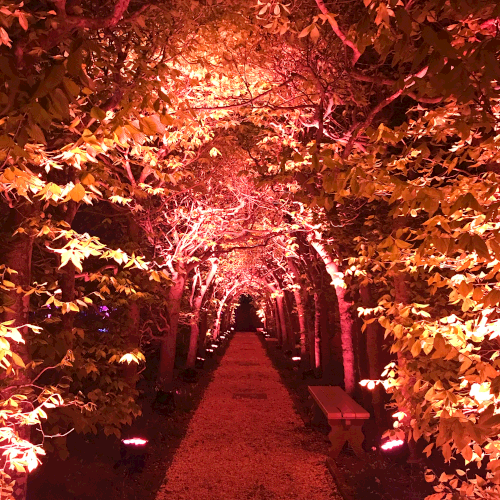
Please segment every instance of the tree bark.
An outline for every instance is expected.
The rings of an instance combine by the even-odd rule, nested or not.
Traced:
[[[315,306],[314,325],[314,365],[315,370],[319,370],[321,367],[321,357],[322,349],[328,349],[328,346],[322,346],[321,343],[322,334],[321,330],[322,318],[322,312],[320,296],[320,292],[316,289],[314,292],[314,302]]]
[[[11,292],[6,293],[6,304],[10,310],[3,313],[3,321],[13,321],[12,326],[17,327],[25,340],[28,329],[25,325],[29,323],[30,295],[23,293],[17,293],[18,287],[27,292],[31,285],[31,265],[34,237],[27,232],[22,232],[8,238],[3,260],[5,266],[18,272],[10,274],[9,279],[15,286]],[[11,210],[8,222],[8,230],[17,229],[21,226],[25,219],[33,214],[34,210],[33,206],[25,202]],[[9,469],[7,473],[16,482],[13,492],[13,497],[17,500],[22,500],[26,499],[28,474]],[[25,364],[31,362],[28,343],[19,343],[11,341],[11,350],[20,356]],[[17,370],[15,384],[21,387],[31,383],[27,370]],[[30,441],[31,433],[30,426],[16,426],[15,430],[21,439]]]
[[[283,345],[283,338],[281,325],[280,323],[279,316],[276,299],[270,299],[272,300],[273,320],[274,318],[275,330],[276,336],[278,340],[278,344],[281,348]]]
[[[379,323],[376,321],[366,325],[366,347],[368,359],[369,378],[372,380],[377,380],[381,377],[380,354],[380,347],[382,343],[382,331]],[[381,387],[378,383],[371,392],[371,397],[374,414],[377,425],[381,428],[384,422],[383,403],[381,393]],[[369,285],[360,285],[360,296],[364,308],[371,308],[375,305],[372,299]]]
[[[304,370],[309,368],[309,360],[307,355],[306,342],[306,322],[303,297],[301,292],[302,290],[301,285],[300,274],[296,265],[292,258],[288,258],[287,260],[293,281],[295,286],[293,292],[297,308],[300,336],[300,358],[301,356],[300,368]]]
[[[218,338],[220,334],[222,317],[222,313],[228,299],[234,290],[239,286],[239,281],[233,285],[233,287],[228,290],[221,301],[217,312],[217,316],[214,328],[214,332],[213,336],[215,340]]]
[[[162,340],[160,346],[160,358],[158,374],[158,384],[162,389],[166,391],[170,390],[173,379],[176,352],[177,334],[181,304],[186,278],[186,270],[180,265],[172,275],[173,284],[169,290],[167,300],[167,309],[169,317],[169,330]]]
[[[192,315],[190,321],[190,338],[188,354],[186,364],[186,368],[194,368],[195,364],[198,347],[199,333],[200,310],[202,305],[205,294],[217,272],[218,264],[217,260],[211,260],[211,268],[204,283],[200,287],[199,293],[194,298],[192,302]]]
[[[60,286],[62,294],[61,300],[66,303],[75,301],[75,281],[76,269],[73,263],[70,260],[61,270]],[[76,312],[72,311],[68,311],[64,314],[62,314],[61,331],[66,349],[73,349],[74,336],[73,329]],[[64,219],[71,227],[75,218],[79,205],[79,204],[73,201],[69,201],[67,204],[67,210]],[[67,241],[64,237],[63,244],[67,244]],[[60,354],[65,356],[65,352]]]
[[[324,262],[326,270],[332,279],[332,285],[334,286],[338,302],[340,315],[341,335],[343,359],[344,371],[344,382],[345,390],[348,394],[353,395],[356,388],[354,341],[354,323],[351,312],[351,303],[347,298],[347,292],[343,273],[339,271],[339,267],[329,254],[324,245],[314,233],[310,232],[308,235],[308,241]]]
[[[135,300],[130,300],[128,304],[129,307],[128,312],[129,317],[128,328],[129,332],[128,337],[128,349],[132,351],[140,346],[140,334],[139,330],[140,326],[140,308],[138,302]],[[127,363],[125,366],[125,379],[129,386],[134,389],[136,385],[137,379],[138,367],[137,363]]]

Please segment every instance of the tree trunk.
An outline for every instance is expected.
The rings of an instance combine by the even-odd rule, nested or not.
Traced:
[[[296,319],[292,314],[292,294],[287,292],[287,290],[283,290],[283,304],[284,318],[286,323],[287,339],[287,349],[289,350],[294,348],[297,342],[297,340],[295,332],[299,329],[298,324],[294,325],[294,323],[298,323],[298,321],[293,321]]]
[[[62,295],[61,300],[66,303],[75,301],[75,281],[76,269],[71,260],[60,270],[61,276],[59,284],[60,284]],[[61,328],[61,334],[64,340],[65,350],[73,348],[74,337],[73,328],[76,312],[68,310],[62,315]],[[70,226],[72,225],[78,209],[79,204],[73,201],[69,201],[67,204],[67,210],[64,219]],[[63,242],[63,246],[68,242],[64,237]],[[66,353],[66,352],[60,353],[63,357]]]
[[[200,316],[200,312],[204,297],[212,281],[216,274],[218,267],[218,261],[212,258],[211,263],[211,267],[204,284],[201,283],[201,275],[200,278],[200,289],[198,294],[194,299],[192,305],[192,314],[190,322],[191,331],[189,347],[186,365],[186,368],[194,368],[197,354],[199,337],[200,332],[199,328]],[[196,288],[196,283],[194,285]]]
[[[128,350],[132,351],[140,347],[140,334],[139,330],[140,326],[140,308],[136,300],[130,300],[128,304],[129,308],[128,313],[129,317],[128,328],[129,333],[128,336]],[[138,367],[137,363],[127,363],[125,366],[125,379],[131,388],[135,390],[137,379]]]
[[[193,300],[192,313],[190,320],[190,339],[188,352],[186,364],[186,368],[194,368],[195,364],[198,344],[199,336],[199,330],[200,312],[203,296],[200,294]]]
[[[398,310],[404,306],[410,304],[410,293],[406,281],[407,277],[405,272],[400,270],[397,267],[393,272],[394,296],[395,302],[399,305]],[[408,407],[398,408],[405,413],[402,423],[406,429],[411,429],[411,418],[412,410],[410,405],[411,397],[410,391],[408,391],[407,386],[403,386],[401,390],[405,401],[409,403]],[[408,460],[409,463],[419,462],[420,460],[416,446],[416,441],[412,438],[408,438],[409,455]],[[408,359],[408,353],[403,353],[398,350],[397,355],[398,365],[400,369],[405,369]],[[409,382],[413,385],[416,382],[410,378]]]
[[[283,295],[277,295],[276,299],[279,322],[281,329],[281,335],[284,349],[289,349],[290,347],[289,337],[288,335],[287,328],[285,320],[285,315],[283,301]]]
[[[297,309],[299,323],[300,339],[300,356],[301,358],[300,367],[303,371],[309,368],[309,361],[307,356],[306,341],[306,322],[303,298],[302,296],[301,289],[300,274],[292,258],[288,258],[287,260],[295,287],[293,291]]]
[[[169,329],[162,341],[160,345],[160,358],[158,374],[158,384],[162,389],[166,391],[170,390],[173,381],[173,377],[175,362],[177,335],[178,325],[182,298],[184,290],[186,278],[186,271],[182,268],[175,271],[172,276],[173,284],[169,290],[167,301],[167,309],[169,317]]]
[[[283,345],[283,338],[281,326],[279,319],[279,316],[276,299],[272,300],[271,298],[272,302],[273,317],[274,321],[276,338],[278,339],[278,344],[281,348]]]
[[[322,334],[321,330],[322,318],[321,302],[320,297],[320,293],[317,289],[314,292],[314,303],[315,307],[314,324],[314,342],[313,346],[314,354],[314,365],[315,370],[319,370],[321,367],[321,359],[322,349],[328,349],[329,346],[322,346],[321,344]]]
[[[227,291],[220,303],[218,308],[216,321],[215,323],[213,336],[215,340],[219,337],[221,328],[222,314],[227,301],[231,294],[236,289],[239,284],[239,281],[233,285],[233,287]]]
[[[344,380],[345,390],[348,394],[353,395],[356,388],[355,363],[354,346],[354,323],[351,312],[351,303],[347,298],[347,292],[343,273],[339,271],[338,265],[331,257],[322,242],[315,238],[315,234],[311,232],[308,236],[308,240],[325,264],[326,270],[332,279],[332,285],[334,286],[338,301],[340,316],[341,336],[344,371]]]
[[[198,341],[198,356],[204,358],[205,356],[205,343],[207,335],[208,325],[208,313],[205,307],[201,309],[200,316],[200,331]]]
[[[328,318],[328,311],[324,289],[319,292],[319,309],[320,333],[321,337],[320,342],[321,356],[322,378],[324,382],[331,383],[334,377],[334,366],[332,358],[332,334],[330,324]]]
[[[366,335],[366,347],[368,360],[369,378],[372,380],[379,380],[381,375],[380,356],[380,347],[382,344],[382,331],[379,323],[376,321],[366,325],[365,333]],[[382,429],[384,421],[383,403],[381,393],[381,387],[378,383],[371,392],[372,404],[377,425]],[[360,296],[364,308],[373,308],[375,304],[372,299],[369,285],[360,285]]]
[[[6,293],[6,304],[11,310],[3,312],[3,321],[13,321],[12,326],[17,327],[25,340],[27,336],[27,327],[23,326],[29,323],[30,296],[23,293],[17,293],[17,288],[20,287],[27,292],[31,285],[31,262],[34,237],[26,232],[22,232],[10,237],[4,250],[3,262],[6,267],[18,272],[10,274],[9,279],[15,286],[11,292]],[[34,210],[32,205],[26,202],[11,210],[8,222],[9,230],[18,229],[27,217],[31,216]],[[26,499],[28,474],[9,469],[6,471],[12,479],[16,481],[13,492],[13,499],[22,500]],[[20,356],[25,364],[30,363],[30,357],[28,343],[19,343],[11,341],[11,350]],[[15,385],[24,386],[30,384],[31,380],[26,370],[18,370],[15,381]],[[31,429],[29,425],[15,426],[15,431],[22,440],[30,441]]]

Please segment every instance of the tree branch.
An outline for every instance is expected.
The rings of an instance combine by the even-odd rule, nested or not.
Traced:
[[[321,12],[326,16],[331,27],[334,32],[344,45],[352,49],[353,53],[351,63],[353,67],[360,58],[361,54],[356,45],[346,37],[342,31],[339,27],[334,17],[328,10],[326,6],[322,0],[316,0],[316,4],[317,4]]]

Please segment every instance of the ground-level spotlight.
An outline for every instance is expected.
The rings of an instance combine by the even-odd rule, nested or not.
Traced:
[[[301,357],[299,356],[295,356],[291,358],[293,360],[291,361],[297,362],[301,360]]]
[[[400,439],[396,439],[394,440],[388,440],[381,444],[380,448],[385,451],[394,450],[392,449],[398,448],[404,445],[405,443],[406,442]]]
[[[122,443],[125,445],[136,446],[143,446],[147,444],[148,440],[141,438],[130,438],[128,439],[122,439]]]

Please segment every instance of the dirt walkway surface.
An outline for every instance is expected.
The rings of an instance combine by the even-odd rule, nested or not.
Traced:
[[[255,333],[236,333],[211,382],[167,473],[164,483],[157,496],[157,500],[313,500],[341,499],[325,464],[325,449],[305,427],[293,408],[293,403]]]

